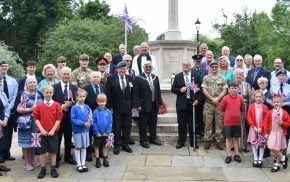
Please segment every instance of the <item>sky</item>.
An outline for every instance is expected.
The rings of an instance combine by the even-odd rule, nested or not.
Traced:
[[[277,0],[179,0],[178,11],[179,31],[181,31],[182,39],[187,40],[191,40],[195,38],[196,34],[195,22],[198,17],[201,23],[200,30],[200,34],[208,36],[212,38],[220,36],[219,34],[213,30],[212,25],[217,22],[223,24],[225,20],[222,15],[222,10],[228,17],[227,23],[230,22],[233,16],[233,13],[241,13],[243,9],[247,8],[251,12],[255,11],[260,12],[265,12],[271,15],[271,10]],[[166,32],[168,28],[168,0],[105,0],[106,3],[110,5],[111,10],[110,14],[118,15],[122,15],[125,3],[127,6],[129,16],[134,18],[137,22],[149,35],[149,40],[151,41],[156,40],[156,37],[162,33]]]

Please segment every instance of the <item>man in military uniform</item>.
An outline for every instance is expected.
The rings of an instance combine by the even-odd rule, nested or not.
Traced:
[[[56,77],[57,79],[61,79],[61,77],[60,70],[64,67],[65,67],[67,62],[67,58],[63,56],[59,56],[61,57],[58,57],[56,61],[57,67],[57,73]]]
[[[80,67],[76,69],[72,72],[72,84],[76,85],[77,86],[82,88],[86,85],[90,83],[90,74],[94,71],[88,68],[89,62],[89,56],[86,54],[82,54],[81,56],[80,54],[79,61]]]
[[[96,59],[96,61],[97,69],[95,69],[101,73],[101,83],[102,85],[106,85],[107,81],[107,79],[111,74],[107,72],[106,71],[106,65],[108,64],[108,60],[105,58],[100,58]]]
[[[204,147],[207,151],[209,149],[211,145],[211,141],[212,141],[214,137],[217,143],[217,147],[219,150],[223,150],[224,146],[222,141],[223,137],[222,129],[223,131],[223,118],[222,114],[220,110],[219,103],[223,97],[227,92],[227,83],[224,77],[218,75],[218,62],[214,61],[213,60],[210,64],[210,65],[212,69],[212,73],[204,77],[203,82],[201,86],[203,91],[203,93],[205,96],[204,115],[205,125],[204,140],[207,141],[207,142]],[[214,126],[215,131],[214,133],[213,128]]]

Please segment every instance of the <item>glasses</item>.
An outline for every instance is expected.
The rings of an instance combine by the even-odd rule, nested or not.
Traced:
[[[123,61],[127,61],[127,62],[132,60],[125,60]]]
[[[213,68],[218,68],[218,66],[210,66]]]
[[[152,66],[144,66],[147,68],[152,68]]]
[[[238,61],[242,62],[244,60],[240,59],[235,60]]]

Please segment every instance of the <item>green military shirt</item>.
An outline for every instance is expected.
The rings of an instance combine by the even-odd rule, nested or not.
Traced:
[[[90,74],[94,71],[88,68],[87,67],[86,71],[82,70],[80,66],[79,68],[75,69],[72,73],[72,84],[77,85],[75,86],[81,87],[81,88],[90,83]]]

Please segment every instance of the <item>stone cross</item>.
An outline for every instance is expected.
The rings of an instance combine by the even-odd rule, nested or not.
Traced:
[[[168,30],[165,34],[165,40],[181,40],[181,33],[178,29],[178,0],[169,0],[168,17]]]

